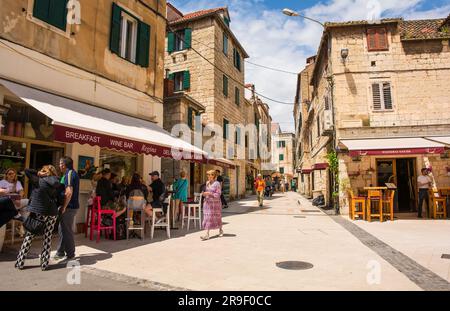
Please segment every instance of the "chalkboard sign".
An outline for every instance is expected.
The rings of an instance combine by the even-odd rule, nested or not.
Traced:
[[[224,180],[223,185],[222,192],[227,201],[229,201],[230,197],[230,178],[227,176],[222,176]]]

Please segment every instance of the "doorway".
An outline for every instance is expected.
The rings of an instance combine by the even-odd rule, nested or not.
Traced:
[[[62,158],[64,154],[64,148],[55,147],[43,145],[35,144],[31,144],[30,163],[30,168],[38,170],[45,165],[52,165],[58,168],[60,158]]]
[[[395,211],[406,213],[416,211],[417,204],[416,193],[416,159],[412,158],[401,158],[399,159],[383,159],[377,160],[377,186],[382,187],[386,186],[386,183],[392,183],[397,186],[397,190],[395,198]]]

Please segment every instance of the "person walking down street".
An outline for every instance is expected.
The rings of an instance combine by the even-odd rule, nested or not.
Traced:
[[[258,174],[257,178],[255,182],[255,189],[257,193],[257,196],[259,207],[263,207],[264,193],[266,185],[265,181],[263,179],[261,174]]]
[[[30,201],[28,208],[31,217],[44,223],[44,233],[43,246],[40,258],[40,264],[43,271],[47,269],[49,262],[51,247],[51,243],[53,231],[58,213],[57,201],[60,184],[55,167],[49,165],[43,167],[39,172],[29,169],[25,170],[26,177],[28,177],[33,188]],[[35,238],[36,234],[29,232],[27,232],[24,239],[15,264],[16,268],[21,270],[24,266],[25,260],[31,246],[32,240]]]
[[[74,239],[73,226],[77,212],[79,208],[79,177],[73,166],[73,159],[67,156],[60,159],[60,163],[59,164],[61,172],[64,174],[61,180],[61,184],[64,185],[64,201],[60,210],[60,221],[58,229],[59,235],[59,242],[57,251],[54,259],[59,260],[65,258],[69,260],[75,258],[75,243]]]
[[[180,174],[180,179],[178,179],[174,182],[173,187],[174,194],[173,197],[175,201],[174,205],[174,209],[175,219],[178,219],[179,215],[181,215],[182,214],[183,202],[187,202],[188,196],[188,189],[189,183],[186,177],[186,172],[182,171]]]
[[[216,170],[217,182],[219,182],[220,186],[222,191],[223,187],[224,180],[221,174],[220,170]],[[220,197],[221,203],[223,208],[228,208],[228,204],[223,193],[222,192]]]
[[[421,171],[422,175],[418,177],[419,198],[418,213],[418,218],[423,218],[422,213],[423,202],[425,201],[427,206],[427,216],[428,218],[430,213],[429,202],[429,190],[432,186],[432,180],[429,176],[429,172],[427,168],[423,168]]]
[[[206,235],[201,237],[202,240],[208,240],[210,237],[210,230],[219,229],[219,236],[223,236],[222,221],[222,207],[220,197],[222,192],[220,184],[217,180],[217,171],[212,170],[207,172],[207,177],[206,190],[203,194],[205,201],[203,208],[204,217],[203,222],[203,227],[206,231]]]

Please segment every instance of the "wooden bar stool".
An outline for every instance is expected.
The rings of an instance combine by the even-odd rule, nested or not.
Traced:
[[[383,223],[383,212],[382,199],[383,201],[382,195],[382,191],[380,190],[368,190],[367,207],[367,213],[368,221],[371,222],[373,216],[374,217],[379,218],[381,223],[382,221]],[[377,202],[376,204],[372,204],[372,202]],[[372,209],[374,209],[375,213],[372,212]]]
[[[383,216],[390,219],[392,222],[394,219],[394,203],[395,191],[393,190],[389,190],[391,191],[388,191],[386,196],[384,196],[382,200],[383,210]]]
[[[432,206],[431,205],[432,211],[432,216],[435,220],[439,217],[445,218],[447,217],[446,204],[447,198],[440,195],[441,194],[437,191],[431,191],[430,195]]]
[[[364,197],[360,197],[354,196],[353,190],[349,190],[350,198],[350,217],[354,220],[355,220],[355,216],[358,216],[364,220],[366,217],[366,198]]]

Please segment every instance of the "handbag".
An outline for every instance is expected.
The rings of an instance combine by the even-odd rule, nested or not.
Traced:
[[[45,226],[45,220],[37,217],[37,215],[33,213],[31,213],[26,219],[23,224],[23,225],[27,231],[35,235],[42,235],[44,234]]]

